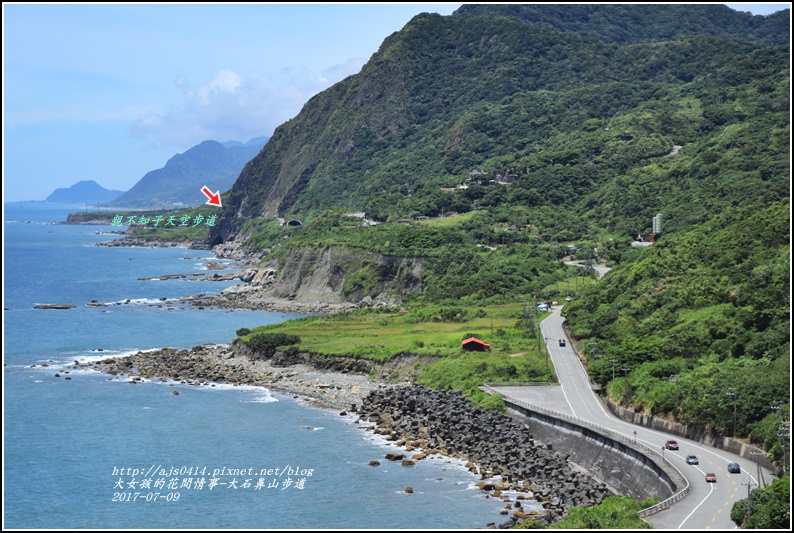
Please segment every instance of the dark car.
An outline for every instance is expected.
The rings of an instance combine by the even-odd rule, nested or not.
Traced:
[[[690,465],[697,465],[699,464],[699,460],[697,456],[695,455],[688,455],[686,459],[686,463]]]
[[[678,443],[674,440],[667,440],[665,446],[668,450],[677,450],[680,448],[679,447]]]
[[[705,475],[705,479],[707,483],[716,483],[716,475],[713,473],[708,473]]]
[[[741,468],[739,464],[737,463],[729,463],[727,468],[729,473],[741,473]]]
[[[564,347],[566,346],[566,342],[565,339],[560,339],[559,341],[559,345],[560,347]]]

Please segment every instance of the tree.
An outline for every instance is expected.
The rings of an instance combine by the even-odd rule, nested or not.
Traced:
[[[736,502],[731,511],[731,519],[739,526],[745,529],[790,529],[791,525],[790,518],[790,478],[787,474],[783,478],[773,481],[768,487],[752,489],[750,499],[743,499]]]

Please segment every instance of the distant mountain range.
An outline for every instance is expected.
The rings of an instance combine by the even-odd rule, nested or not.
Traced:
[[[206,200],[200,189],[205,185],[213,192],[219,191],[224,192],[231,187],[246,164],[260,151],[267,141],[268,137],[259,137],[244,143],[233,141],[222,143],[210,140],[203,142],[181,154],[177,154],[167,161],[164,167],[149,172],[128,191],[112,201],[108,201],[108,205],[115,207],[142,208],[164,208],[202,205]]]
[[[68,188],[59,188],[46,198],[45,202],[62,203],[86,203],[93,204],[109,202],[117,198],[125,192],[123,191],[106,189],[93,180],[80,181]]]

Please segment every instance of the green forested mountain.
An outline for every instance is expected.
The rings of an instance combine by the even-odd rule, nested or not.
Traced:
[[[717,5],[465,5],[451,17],[422,14],[386,40],[361,71],[312,98],[295,118],[279,127],[263,150],[245,168],[224,200],[223,216],[209,238],[215,244],[242,234],[260,248],[283,242],[279,253],[334,244],[426,260],[421,282],[429,299],[511,297],[535,293],[565,273],[558,261],[568,253],[568,245],[585,243],[617,268],[566,309],[573,334],[594,349],[587,353],[594,378],[605,384],[611,376],[604,362],[615,357],[632,368],[630,403],[651,412],[726,431],[735,390],[739,416],[737,433],[768,439],[772,400],[788,402],[790,199],[790,11],[758,18]],[[338,213],[361,210],[382,221],[454,212],[471,214],[458,224],[400,226],[392,223],[368,229]],[[664,230],[660,242],[645,250],[628,246],[635,235],[650,233],[652,216],[664,214]],[[280,215],[309,222],[299,230],[282,230],[266,220]],[[375,286],[379,268],[375,264],[357,273],[357,287]],[[622,400],[623,381],[615,380],[607,389]],[[678,374],[678,402],[671,374]]]
[[[739,38],[765,45],[781,45],[789,43],[789,30],[790,13],[781,5],[779,11],[769,16],[754,15],[744,12],[738,12],[722,4],[609,4],[518,4],[504,5],[482,4],[467,4],[456,10],[455,15],[499,15],[515,17],[530,22],[547,25],[560,30],[594,37],[603,41],[623,44],[667,40],[684,36],[705,35],[727,38]]]
[[[733,390],[737,393],[737,432],[746,435],[756,429],[757,441],[768,439],[759,423],[766,414],[772,413],[771,401],[788,402],[790,359],[790,214],[787,200],[773,202],[767,207],[730,207],[712,220],[670,235],[583,292],[582,297],[566,306],[565,313],[574,336],[584,341],[590,375],[603,386],[610,382],[613,358],[619,367],[629,367],[629,403],[654,414],[670,414],[690,424],[707,425],[724,435],[733,432]],[[610,383],[610,392],[616,400],[625,402],[625,382],[620,378]],[[678,385],[669,378],[678,375]]]
[[[513,18],[467,15],[442,16],[425,14],[417,16],[403,30],[389,37],[359,74],[346,79],[311,99],[297,117],[280,126],[267,146],[242,173],[229,195],[226,221],[218,235],[224,240],[235,233],[246,219],[257,216],[291,215],[336,206],[369,212],[382,219],[509,203],[529,205],[594,204],[599,203],[598,190],[619,176],[627,176],[670,153],[674,146],[684,146],[682,157],[704,151],[700,143],[709,142],[724,129],[751,120],[771,120],[773,129],[788,122],[788,46],[766,47],[745,39],[693,36],[640,44],[619,45]],[[442,194],[439,187],[459,184],[475,170],[517,177],[517,185],[497,191],[479,188],[459,194]],[[631,9],[661,6],[600,6]],[[747,15],[733,12],[739,21]]]

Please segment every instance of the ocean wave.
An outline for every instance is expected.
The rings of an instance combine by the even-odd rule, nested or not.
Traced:
[[[151,348],[149,349],[136,349],[132,350],[128,349],[112,350],[104,350],[101,352],[97,352],[93,350],[87,354],[79,355],[71,360],[71,362],[78,361],[81,365],[100,361],[111,358],[121,358],[131,356],[141,352],[153,352],[158,350],[161,348]]]
[[[72,352],[63,355],[58,359],[42,359],[35,361],[32,365],[28,364],[14,365],[11,367],[28,368],[36,370],[59,371],[68,370],[72,373],[87,372],[98,372],[102,371],[89,365],[111,358],[118,358],[130,356],[142,352],[158,351],[158,348],[139,350],[140,349],[131,350],[104,350],[100,353],[93,350],[89,352]]]
[[[176,302],[180,300],[179,298],[166,298],[165,300],[161,300],[158,298],[139,298],[135,299],[125,299],[102,303],[106,306],[119,305],[157,305],[171,303]]]
[[[267,392],[258,394],[258,395],[250,399],[246,400],[239,400],[243,403],[272,403],[280,401],[272,395],[268,390]]]

